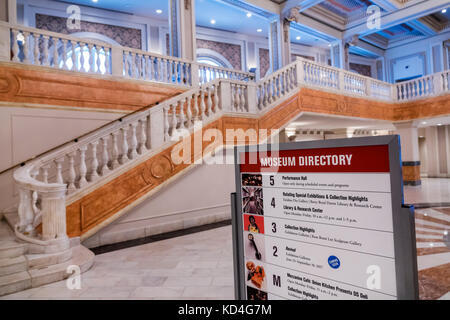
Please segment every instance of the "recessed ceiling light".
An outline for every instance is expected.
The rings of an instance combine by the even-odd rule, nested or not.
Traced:
[[[211,20],[210,21],[211,24],[215,24],[217,22],[213,19]]]
[[[445,13],[447,12],[447,9],[444,9],[440,12]]]
[[[252,16],[252,13],[249,12],[245,15],[249,18]]]
[[[427,124],[427,122],[425,121],[423,121],[422,124]]]
[[[296,40],[300,40],[301,38],[301,36],[297,36],[296,39]]]
[[[162,10],[161,9],[157,9],[156,12],[157,14],[161,14],[162,12]]]
[[[258,29],[255,31],[259,32],[262,32],[262,29]]]
[[[328,47],[331,47],[333,45],[329,44],[328,43]]]
[[[442,124],[440,123],[438,124],[436,125],[438,126],[442,126]]]
[[[92,0],[92,2],[97,3],[99,1],[97,0]]]

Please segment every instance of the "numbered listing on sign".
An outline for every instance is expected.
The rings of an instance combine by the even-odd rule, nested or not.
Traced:
[[[284,170],[258,170],[264,165],[241,167],[253,170],[241,173],[244,238],[244,249],[247,277],[247,290],[248,298],[262,296],[268,299],[396,299],[396,282],[391,191],[389,170],[386,164],[369,162],[364,166],[363,162],[367,151],[347,148],[342,159],[352,159],[354,165],[348,160],[348,167],[324,168],[311,166],[307,168],[299,166],[299,162],[288,162]],[[311,150],[321,155],[342,151],[335,149]],[[380,158],[380,147],[375,145],[375,150]],[[298,157],[293,151],[289,151],[289,156]],[[387,149],[383,149],[384,153],[387,160]]]

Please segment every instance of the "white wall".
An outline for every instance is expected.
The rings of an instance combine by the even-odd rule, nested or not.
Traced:
[[[119,242],[196,226],[231,219],[230,202],[230,193],[235,191],[234,165],[204,165],[197,165],[155,194],[127,212],[126,214],[82,243],[88,247],[92,247]]]
[[[409,75],[413,76],[418,70],[422,68],[422,62],[419,60],[423,60],[423,68],[425,75],[441,71],[444,67],[444,59],[442,43],[446,40],[450,39],[450,32],[446,32],[429,38],[394,47],[386,50],[385,55],[387,71],[389,81],[394,81],[394,66],[399,69],[397,73],[404,77]],[[433,61],[433,46],[441,46],[440,54],[435,58],[439,61]],[[408,64],[410,67],[409,72],[403,68]]]

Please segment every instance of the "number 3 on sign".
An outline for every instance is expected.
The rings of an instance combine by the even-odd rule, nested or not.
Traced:
[[[275,228],[277,227],[275,222],[272,222],[272,232],[275,233],[276,233],[277,229]]]

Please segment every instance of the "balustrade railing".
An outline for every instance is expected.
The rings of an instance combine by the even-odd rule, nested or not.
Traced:
[[[395,85],[396,89],[396,97],[398,101],[405,101],[412,100],[429,96],[434,94],[434,86],[433,81],[434,75],[430,75],[424,77],[404,82],[399,83]]]
[[[140,80],[146,80],[162,82],[176,84],[186,86],[191,86],[192,84],[191,72],[192,68],[192,63],[186,60],[165,56],[158,55],[143,51],[131,49],[127,50],[123,50],[123,72],[124,76]]]
[[[37,29],[16,26],[11,28],[10,34],[11,42],[12,61],[39,66],[44,66],[73,71],[102,74],[111,74],[111,45],[105,43],[83,40],[57,33],[49,32]]]
[[[198,64],[199,80],[199,84],[203,84],[213,80],[220,79],[227,79],[234,80],[247,81],[254,80],[254,74],[252,73],[240,71],[232,69],[223,68],[215,66],[204,64]]]

